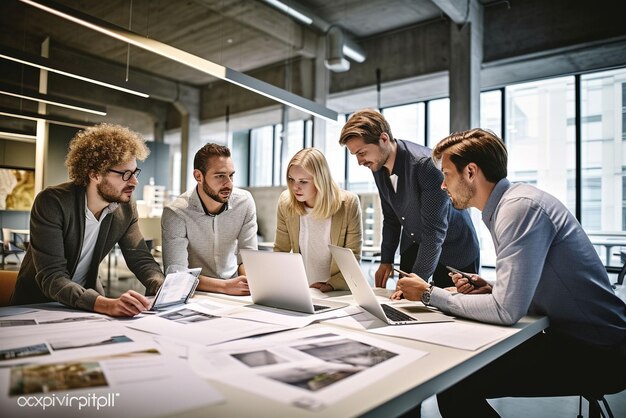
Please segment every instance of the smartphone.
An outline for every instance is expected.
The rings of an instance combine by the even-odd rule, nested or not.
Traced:
[[[455,273],[463,275],[461,276],[468,279],[468,283],[474,286],[475,286],[475,283],[471,280],[472,275],[468,273],[463,272],[459,270],[449,266],[446,266],[446,268],[450,271],[454,273]]]

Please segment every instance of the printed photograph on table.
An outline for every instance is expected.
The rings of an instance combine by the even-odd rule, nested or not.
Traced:
[[[86,362],[76,361],[78,362],[56,363],[51,364],[19,366],[11,368],[10,387],[10,396],[16,396],[28,394],[45,393],[57,391],[104,386],[109,386],[99,362]]]
[[[34,200],[35,175],[35,171],[31,169],[4,167],[0,167],[0,210],[30,211]]]

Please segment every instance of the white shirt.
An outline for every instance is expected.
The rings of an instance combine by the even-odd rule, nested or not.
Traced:
[[[112,212],[118,207],[118,203],[111,203],[103,210],[99,220],[95,218],[94,214],[87,208],[87,198],[85,194],[85,228],[80,258],[72,279],[72,281],[84,286],[86,285],[87,280],[87,276],[92,259],[102,222],[108,214]]]
[[[233,188],[227,207],[222,213],[215,215],[206,215],[195,187],[180,196],[171,204],[164,208],[162,216],[162,252],[165,269],[173,265],[193,268],[202,267],[201,274],[213,278],[229,279],[238,275],[238,266],[241,262],[240,249],[257,249],[257,236],[256,207],[251,194],[247,191],[237,188]]]
[[[309,284],[316,282],[326,282],[330,277],[330,269],[332,258],[328,245],[330,244],[331,218],[321,219],[317,219],[310,215],[312,208],[306,208],[308,214],[300,217],[300,232],[299,241],[300,253],[302,255]]]

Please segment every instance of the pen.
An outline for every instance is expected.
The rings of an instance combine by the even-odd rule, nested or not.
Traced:
[[[406,276],[410,275],[409,274],[399,269],[395,268],[392,269],[402,275]]]

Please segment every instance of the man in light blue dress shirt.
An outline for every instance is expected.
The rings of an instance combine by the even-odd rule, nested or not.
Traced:
[[[504,397],[566,396],[580,394],[581,383],[603,382],[601,386],[612,393],[626,389],[626,305],[614,292],[604,267],[588,237],[577,220],[559,200],[534,186],[519,183],[513,184],[507,180],[507,151],[501,139],[489,131],[475,129],[453,134],[441,141],[433,150],[433,157],[441,166],[444,177],[441,187],[446,190],[456,209],[475,207],[482,211],[482,217],[492,236],[497,259],[495,283],[489,283],[475,274],[468,279],[460,274],[452,274],[458,294],[432,287],[415,274],[399,280],[397,294],[412,300],[420,300],[451,314],[493,324],[511,325],[527,314],[548,316],[549,328],[462,381],[438,395],[439,409],[443,417],[499,417],[485,399]]]

